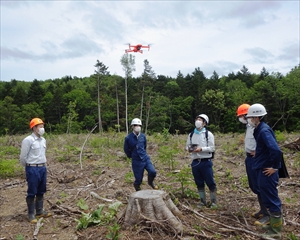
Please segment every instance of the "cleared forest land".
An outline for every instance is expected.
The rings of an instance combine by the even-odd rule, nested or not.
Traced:
[[[41,220],[42,227],[35,231],[36,225],[27,222],[27,209],[25,200],[27,188],[25,174],[18,162],[21,141],[26,136],[6,136],[0,138],[0,239],[57,239],[61,240],[88,239],[134,239],[138,240],[147,239],[256,239],[265,231],[255,225],[251,213],[257,210],[258,204],[256,197],[249,189],[245,170],[243,134],[215,134],[216,153],[214,161],[214,172],[218,190],[218,209],[207,208],[199,209],[195,206],[200,202],[191,172],[189,154],[184,151],[187,135],[179,135],[157,134],[148,136],[148,151],[157,171],[156,182],[162,191],[166,191],[182,215],[177,219],[182,223],[183,229],[179,234],[165,222],[160,222],[143,219],[132,227],[126,228],[124,224],[124,212],[127,206],[129,197],[134,191],[133,184],[133,176],[130,160],[125,157],[123,150],[124,133],[106,133],[101,136],[93,133],[82,148],[88,134],[73,135],[46,135],[47,144],[48,178],[48,191],[45,196],[45,208],[54,213],[53,217]],[[281,179],[278,188],[283,207],[284,220],[283,233],[283,239],[300,239],[300,150],[287,148],[283,146],[296,140],[300,134],[279,134],[277,138],[285,157],[286,163],[291,179]],[[98,212],[98,221],[90,219],[90,223],[84,223],[89,215],[100,209],[99,205],[104,208]],[[121,203],[115,214],[111,212],[109,207],[115,203]],[[145,171],[143,189],[151,189],[147,184],[147,174]],[[12,168],[7,162],[14,163]]]

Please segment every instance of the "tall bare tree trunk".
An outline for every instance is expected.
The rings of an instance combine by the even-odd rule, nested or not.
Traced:
[[[127,75],[125,78],[125,110],[126,126],[126,132],[128,135],[128,111],[127,96],[127,92],[128,88],[127,83]]]
[[[98,89],[97,93],[98,97],[98,113],[99,133],[103,134],[102,133],[103,131],[102,127],[101,114],[100,98],[100,81],[99,76],[98,74],[98,79],[97,84],[98,82],[97,86],[98,84]]]
[[[126,128],[126,132],[128,135],[128,105],[127,101],[128,87],[128,83],[127,85],[128,78],[132,76],[132,71],[135,71],[135,66],[134,68],[135,62],[135,57],[131,54],[124,54],[121,59],[121,63],[125,72],[125,108]]]
[[[150,95],[149,100],[149,101],[146,105],[146,117],[145,132],[146,136],[147,134],[147,130],[149,122],[150,113],[151,107],[151,103],[150,105],[151,99],[152,98]]]
[[[141,102],[140,117],[141,121],[142,119],[143,112],[143,108],[144,94],[144,85],[143,83],[142,92]]]
[[[119,108],[118,97],[118,93],[117,82],[116,84],[116,96],[117,110],[117,124],[118,132],[120,132],[120,127],[119,112]]]

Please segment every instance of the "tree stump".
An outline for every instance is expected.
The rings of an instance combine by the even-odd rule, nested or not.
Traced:
[[[129,196],[129,200],[127,208],[125,214],[124,223],[126,227],[129,227],[136,224],[142,220],[152,223],[156,223],[162,226],[166,224],[170,227],[177,233],[183,232],[183,227],[181,222],[174,215],[179,217],[183,215],[175,205],[167,193],[163,191],[159,190],[142,190],[133,193]]]

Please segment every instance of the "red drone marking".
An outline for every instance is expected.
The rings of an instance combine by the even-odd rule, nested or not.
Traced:
[[[127,44],[129,45],[129,49],[127,49],[126,48],[125,53],[132,52],[138,52],[143,53],[143,49],[142,51],[141,48],[148,48],[148,52],[150,49],[150,43],[148,46],[144,46],[141,44],[133,45]]]

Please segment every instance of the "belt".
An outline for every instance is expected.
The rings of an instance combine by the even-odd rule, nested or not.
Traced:
[[[202,161],[209,161],[212,159],[210,158],[201,158],[203,159],[199,158],[197,159],[193,159],[193,161],[197,161],[201,162]]]
[[[37,167],[44,167],[45,165],[45,163],[41,163],[43,164],[26,164],[26,166]]]
[[[246,155],[248,157],[253,157],[253,155],[252,154],[247,152]]]

